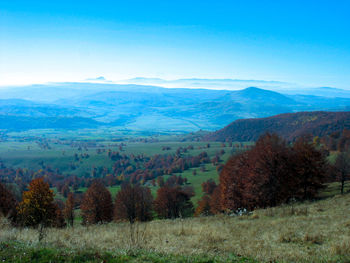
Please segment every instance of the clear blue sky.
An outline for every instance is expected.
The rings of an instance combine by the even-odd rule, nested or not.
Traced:
[[[64,1],[32,1],[0,0],[0,85],[33,82],[80,80],[100,76],[115,80],[139,76],[171,79],[187,77],[255,79],[284,81],[314,86],[329,86],[341,88],[350,88],[350,1],[322,0],[266,1],[262,0],[252,1],[205,1],[173,1],[134,1],[130,0],[118,1]]]

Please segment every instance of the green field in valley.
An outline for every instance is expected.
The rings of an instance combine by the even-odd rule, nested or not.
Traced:
[[[113,138],[110,133],[105,140],[103,132],[95,134],[87,132],[76,132],[74,138],[71,132],[64,133],[53,131],[43,130],[45,131],[28,131],[20,133],[8,133],[6,140],[0,141],[0,159],[6,167],[19,168],[24,168],[37,171],[46,167],[59,170],[62,174],[71,175],[76,175],[79,177],[89,177],[93,168],[99,168],[106,167],[110,173],[114,162],[108,156],[107,152],[111,150],[128,156],[133,155],[142,155],[150,157],[157,155],[174,155],[178,148],[186,148],[191,145],[194,149],[189,149],[180,155],[185,156],[195,156],[204,151],[208,153],[210,160],[222,150],[226,153],[220,155],[221,165],[238,149],[237,145],[243,146],[250,143],[233,143],[233,147],[217,142],[209,142],[210,146],[208,149],[208,142],[194,141],[190,134],[185,135],[173,134],[144,136],[132,135],[126,138],[121,134]],[[191,199],[195,206],[202,195],[202,191],[201,184],[209,179],[218,182],[218,176],[217,167],[211,163],[204,164],[205,169],[191,168],[176,174],[188,179],[186,185],[194,187],[195,196]],[[121,185],[109,186],[108,188],[114,198]],[[155,197],[158,187],[151,184],[147,184]],[[54,188],[55,194],[55,198],[65,201],[65,198]],[[80,192],[84,192],[88,189],[85,187],[77,189]],[[80,158],[83,155],[88,155],[88,158]],[[75,155],[79,156],[79,160],[75,160]],[[164,175],[165,180],[171,175]],[[196,175],[193,175],[193,170],[196,170]],[[101,150],[98,154],[98,149]]]

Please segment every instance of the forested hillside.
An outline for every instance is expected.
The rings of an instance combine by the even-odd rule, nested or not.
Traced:
[[[276,133],[289,141],[294,141],[298,136],[309,135],[323,137],[331,134],[335,132],[341,132],[345,129],[350,129],[350,112],[319,112],[303,112],[282,114],[266,118],[246,119],[236,120],[224,128],[208,135],[204,136],[204,140],[219,141],[256,141],[264,132]]]

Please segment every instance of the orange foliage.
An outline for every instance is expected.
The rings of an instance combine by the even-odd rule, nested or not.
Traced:
[[[210,206],[211,198],[208,194],[206,194],[198,201],[198,205],[195,211],[195,216],[199,216],[204,215],[202,216],[207,216],[212,214],[210,210]]]
[[[210,208],[210,213],[213,214],[217,214],[222,212],[221,201],[221,195],[220,186],[217,186],[214,190],[211,196],[210,203],[209,202]]]
[[[53,192],[50,188],[48,183],[44,182],[43,178],[39,178],[31,181],[29,185],[29,190],[24,192],[22,197],[22,201],[18,207],[18,212],[20,220],[20,223],[26,226],[37,226],[40,224],[47,226],[53,225],[56,219],[56,206],[54,203],[54,196]]]

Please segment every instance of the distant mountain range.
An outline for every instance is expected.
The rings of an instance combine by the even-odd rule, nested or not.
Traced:
[[[209,89],[167,88],[156,86],[133,84],[87,83],[66,83],[53,83],[42,85],[20,86],[0,89],[0,115],[2,123],[0,128],[10,130],[47,128],[49,123],[51,128],[79,128],[79,122],[82,128],[93,128],[103,126],[122,128],[141,131],[167,131],[190,132],[202,129],[211,131],[220,129],[234,120],[250,118],[260,118],[285,113],[308,111],[346,111],[350,109],[350,93],[345,90],[332,90],[338,97],[330,96],[332,88],[320,88],[329,96],[321,96],[322,92],[313,92],[312,95],[295,93],[283,94],[279,92],[252,87],[239,90]],[[202,81],[215,83],[220,80],[209,80],[190,79],[177,81]],[[14,124],[13,119],[19,122],[24,121],[26,125]],[[275,85],[283,84],[276,82],[271,82]],[[65,126],[60,121],[64,119]],[[105,80],[101,76],[98,80]],[[221,80],[222,81],[235,81],[233,80]]]
[[[350,112],[301,112],[297,113],[292,113],[282,114],[265,118],[247,119],[236,120],[222,129],[204,136],[202,140],[217,141],[255,141],[263,134],[267,132],[276,133],[283,137],[289,141],[293,141],[298,137],[304,135],[309,135],[322,137],[338,131],[342,131],[345,129],[350,129]]]
[[[263,80],[232,79],[213,79],[193,78],[169,80],[165,80],[160,78],[149,78],[139,77],[122,81],[122,83],[142,85],[153,85],[171,88],[196,88],[220,90],[237,90],[244,89],[248,87],[258,87],[262,89],[270,90],[289,95],[313,95],[329,97],[343,97],[350,98],[350,90],[339,89],[331,87],[309,87],[293,83],[270,80],[271,81]]]
[[[122,82],[130,84],[147,85],[153,85],[166,87],[171,88],[192,88],[213,89],[218,90],[222,89],[229,90],[237,90],[245,88],[251,86],[257,86],[262,88],[271,89],[279,87],[286,87],[291,88],[296,86],[291,83],[277,81],[255,80],[229,79],[214,79],[192,78],[180,79],[170,80],[166,80],[159,78],[147,78],[139,77],[137,78],[129,79]]]

